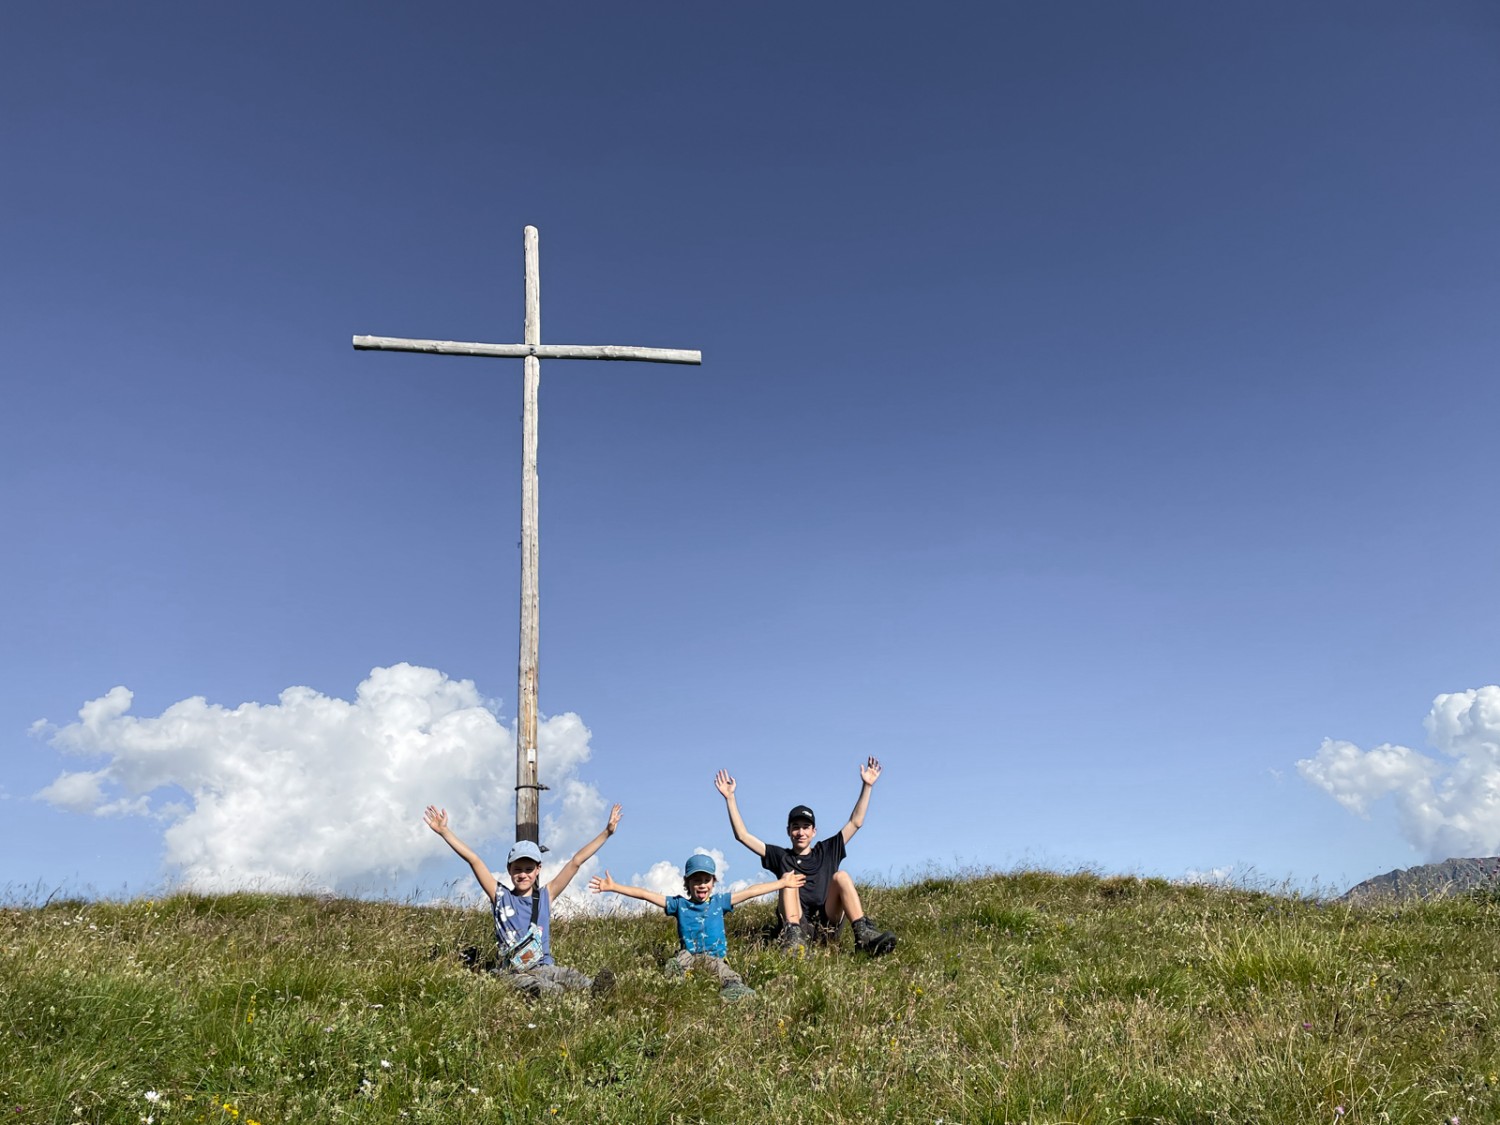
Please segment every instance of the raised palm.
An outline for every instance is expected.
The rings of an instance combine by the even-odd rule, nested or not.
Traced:
[[[590,879],[588,886],[590,891],[594,893],[608,892],[615,890],[615,884],[609,874],[607,869],[603,876],[596,876]]]

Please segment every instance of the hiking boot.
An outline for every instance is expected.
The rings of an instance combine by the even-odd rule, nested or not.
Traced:
[[[755,995],[754,990],[742,982],[731,982],[723,986],[720,991],[721,1000],[728,1002],[732,1002],[751,997]]]
[[[806,939],[802,926],[797,923],[787,923],[778,937],[778,944],[783,953],[796,956],[806,955]]]
[[[593,980],[590,988],[591,994],[595,997],[601,997],[609,995],[614,989],[616,984],[616,976],[610,968],[606,967],[600,970]]]
[[[856,949],[873,956],[878,956],[891,952],[897,944],[897,938],[892,932],[880,930],[865,916],[852,923]]]

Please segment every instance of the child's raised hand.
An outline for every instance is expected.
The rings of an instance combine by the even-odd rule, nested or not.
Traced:
[[[425,811],[424,818],[425,822],[430,829],[440,834],[448,829],[448,815],[445,809],[440,809],[430,804]]]
[[[622,806],[619,804],[615,804],[611,811],[605,830],[608,835],[613,835],[617,829],[618,824],[622,813]]]
[[[736,790],[736,780],[728,774],[726,770],[721,769],[717,773],[714,780],[717,790],[726,798],[733,796]]]
[[[877,759],[872,756],[867,759],[867,763],[860,768],[860,775],[864,784],[873,785],[879,778],[883,769]]]
[[[612,891],[617,887],[606,868],[604,875],[591,878],[588,884],[588,889],[593,893],[598,893]]]

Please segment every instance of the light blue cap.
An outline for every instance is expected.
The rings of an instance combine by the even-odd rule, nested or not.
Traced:
[[[712,856],[700,852],[688,858],[684,867],[684,878],[699,873],[707,873],[717,877],[716,865]]]
[[[540,864],[542,860],[542,855],[539,845],[535,842],[527,840],[521,840],[516,842],[510,850],[506,862],[508,867],[519,859],[528,858]]]

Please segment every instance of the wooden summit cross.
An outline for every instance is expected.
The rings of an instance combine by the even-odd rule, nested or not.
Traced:
[[[700,365],[700,351],[621,346],[569,345],[542,345],[540,329],[538,229],[528,225],[524,229],[525,291],[524,342],[520,344],[490,344],[364,336],[353,336],[354,349],[420,352],[449,355],[519,358],[524,360],[521,544],[522,554],[517,748],[516,839],[539,842],[539,779],[537,759],[537,707],[539,620],[538,481],[537,473],[538,397],[541,359],[632,360]]]

